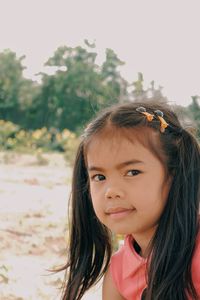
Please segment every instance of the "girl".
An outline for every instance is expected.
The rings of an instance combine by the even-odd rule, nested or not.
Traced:
[[[198,215],[199,206],[200,153],[198,143],[192,135],[182,127],[177,117],[166,105],[146,101],[142,103],[131,103],[112,107],[102,112],[86,129],[79,147],[74,168],[72,194],[72,213],[69,258],[67,265],[63,269],[68,269],[67,284],[63,294],[63,300],[80,300],[86,291],[104,276],[103,287],[103,300],[141,300],[171,300],[200,299],[200,239]],[[112,256],[111,239],[111,232],[125,235],[125,242],[123,247]]]

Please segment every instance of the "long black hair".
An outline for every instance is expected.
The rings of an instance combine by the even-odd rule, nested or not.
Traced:
[[[173,177],[166,206],[159,220],[159,224],[150,244],[151,261],[148,257],[147,274],[148,285],[145,294],[145,300],[186,300],[189,294],[194,299],[199,299],[192,281],[191,264],[197,235],[199,228],[198,216],[199,210],[200,153],[199,145],[194,136],[182,127],[175,113],[165,104],[146,100],[143,102],[136,102],[113,106],[103,111],[89,124],[84,133],[77,154],[73,174],[71,205],[71,221],[68,262],[62,269],[66,269],[66,283],[63,290],[63,300],[79,300],[89,288],[99,281],[107,270],[112,252],[110,231],[97,219],[92,204],[89,188],[89,182],[85,157],[87,146],[92,138],[109,126],[118,130],[136,131],[138,137],[161,161],[169,174]],[[169,125],[162,134],[160,130],[160,119],[155,117],[150,123],[144,115],[135,109],[143,105],[149,113],[153,114],[157,110],[163,111],[165,120]],[[150,135],[144,132],[148,126],[158,137],[158,144],[154,143]]]

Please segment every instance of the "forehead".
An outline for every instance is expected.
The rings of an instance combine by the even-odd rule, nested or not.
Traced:
[[[114,129],[104,131],[94,136],[89,142],[86,148],[85,155],[86,161],[88,165],[99,164],[108,165],[112,162],[113,163],[122,162],[126,160],[130,160],[134,159],[146,161],[151,160],[158,160],[155,154],[150,147],[150,142],[154,144],[158,142],[158,138],[151,129],[146,131],[142,129],[141,130],[125,129]]]

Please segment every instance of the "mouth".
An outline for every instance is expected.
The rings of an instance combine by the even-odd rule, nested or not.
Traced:
[[[114,209],[108,209],[106,212],[106,214],[110,217],[114,219],[117,219],[125,217],[132,213],[132,212],[136,210],[133,208],[129,209],[123,208],[116,208]]]

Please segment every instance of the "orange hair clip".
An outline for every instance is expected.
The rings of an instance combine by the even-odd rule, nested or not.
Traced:
[[[137,111],[145,115],[148,121],[152,121],[154,117],[155,116],[149,113],[145,111],[147,110],[143,107],[139,107],[135,109],[137,110],[135,111]]]
[[[155,111],[154,112],[156,116],[157,116],[160,121],[160,130],[163,134],[165,131],[165,129],[170,125],[164,120],[163,115],[164,115],[162,111],[158,110],[157,110]]]

